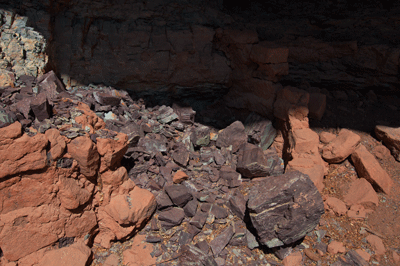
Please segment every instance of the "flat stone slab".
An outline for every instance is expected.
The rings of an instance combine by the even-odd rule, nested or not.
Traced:
[[[364,178],[369,182],[376,188],[381,191],[387,194],[390,194],[391,189],[393,185],[393,181],[376,159],[374,155],[372,155],[363,145],[359,145],[356,150],[352,153],[351,158],[358,174],[360,177]]]
[[[320,217],[324,212],[324,205],[320,194],[312,181],[304,174],[298,171],[293,171],[280,176],[261,178],[255,182],[249,193],[249,200],[247,205],[250,215],[251,222],[257,234],[257,238],[259,242],[271,248],[290,244],[300,239],[315,228],[319,222]]]

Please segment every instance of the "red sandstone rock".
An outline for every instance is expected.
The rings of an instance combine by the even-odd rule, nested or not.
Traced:
[[[374,148],[373,153],[377,159],[383,160],[383,159],[388,157],[389,155],[390,157],[390,152],[388,148],[386,146],[382,145],[378,145]]]
[[[93,177],[96,175],[99,168],[99,162],[100,158],[95,146],[90,138],[84,136],[80,136],[72,140],[67,146],[68,153],[77,161],[79,165],[80,171],[83,174],[87,177]]]
[[[345,195],[344,198],[344,202],[348,205],[350,206],[356,204],[360,204],[373,207],[373,206],[377,206],[379,201],[378,197],[372,186],[367,180],[363,178],[359,178],[352,182],[349,189]]]
[[[314,118],[320,120],[322,117],[325,111],[326,107],[326,95],[325,95],[321,93],[310,93],[310,97],[308,105],[309,111],[309,116],[310,118]]]
[[[125,167],[120,167],[114,171],[109,170],[101,174],[101,181],[103,186],[102,189],[103,196],[103,200],[102,204],[105,205],[109,204],[110,199],[113,194],[126,194],[130,192],[135,186],[134,182],[130,179],[129,179],[127,171]]]
[[[64,266],[71,266],[86,265],[87,262],[91,254],[90,248],[83,243],[75,243],[73,245],[59,249],[57,249],[47,252],[42,259],[36,266],[47,266],[51,265]]]
[[[0,141],[0,178],[19,173],[31,170],[38,170],[46,167],[46,151],[45,149],[48,143],[47,137],[43,134],[36,134],[33,138],[25,134],[19,138],[15,139],[20,133],[20,129],[18,129],[18,124],[8,126],[12,128],[2,131],[8,136],[13,137],[6,140],[3,136],[3,141]],[[7,131],[11,129],[16,129],[14,134]]]
[[[360,249],[356,249],[355,252],[357,252],[358,256],[359,254],[367,263],[370,259],[371,255],[369,253],[364,250]]]
[[[86,203],[90,198],[93,192],[81,187],[76,179],[71,178],[67,177],[60,177],[59,191],[58,195],[61,202],[61,206],[69,210],[73,210]]]
[[[327,252],[333,255],[339,253],[344,253],[346,250],[342,242],[337,241],[333,241],[328,245],[327,250]]]
[[[369,243],[375,252],[375,254],[379,256],[385,254],[386,250],[384,245],[382,239],[375,235],[370,235],[366,237],[367,242]]]
[[[118,195],[112,198],[111,199],[109,204],[104,207],[100,207],[98,211],[98,215],[100,234],[96,237],[95,241],[105,247],[109,247],[112,240],[117,239],[121,239],[129,235],[136,229],[142,226],[145,221],[149,219],[155,210],[156,206],[156,201],[154,195],[150,192],[135,186],[132,191],[127,195]]]
[[[286,121],[289,119],[289,115],[296,118],[297,120],[302,121],[304,125],[300,127],[295,126],[291,128],[308,128],[308,119],[307,117],[308,113],[309,93],[303,90],[289,86],[287,86],[277,92],[277,96],[274,105],[274,116],[282,120]]]
[[[350,218],[355,219],[365,219],[368,213],[372,211],[373,210],[366,210],[363,206],[359,204],[355,204],[354,206],[353,204],[347,212],[347,216]]]
[[[336,137],[336,135],[329,132],[321,132],[319,136],[320,137],[320,141],[325,144],[327,144],[334,140]]]
[[[180,170],[176,172],[173,177],[173,183],[178,184],[185,180],[187,180],[189,178],[187,174],[181,170]]]
[[[118,266],[119,264],[119,259],[117,255],[112,253],[112,254],[109,255],[104,262],[103,266]]]
[[[253,45],[250,55],[250,57],[252,61],[260,64],[264,64],[273,63],[273,64],[286,63],[288,58],[289,50],[288,48],[284,47],[280,47],[273,43],[264,41]]]
[[[0,245],[6,259],[13,261],[17,260],[57,241],[60,237],[64,235],[65,219],[64,217],[60,217],[60,210],[53,205],[44,205],[37,207],[28,207],[9,212],[6,214],[0,215],[0,220],[2,224],[0,234]]]
[[[46,130],[45,135],[48,139],[50,143],[50,148],[49,153],[52,159],[52,160],[56,160],[61,157],[66,147],[66,143],[64,139],[64,137],[62,137],[57,129],[51,128],[53,129]]]
[[[57,173],[54,169],[50,169],[44,173],[36,173],[23,175],[9,179],[0,183],[0,214],[5,214],[11,211],[26,207],[36,207],[43,204],[50,204],[53,198],[55,190],[57,190],[57,186],[53,184],[56,177]]]
[[[4,128],[0,128],[0,145],[3,145],[9,143],[10,141],[19,137],[22,135],[22,131],[21,124],[18,122],[16,122]]]
[[[360,140],[360,136],[346,129],[341,129],[336,139],[335,139],[330,143],[325,146],[322,150],[322,155],[323,159],[330,163],[339,163],[345,160],[355,149]]]
[[[88,105],[81,102],[78,102],[78,104],[77,109],[82,111],[85,114],[74,118],[76,122],[76,123],[81,124],[83,129],[87,129],[87,126],[90,131],[90,133],[95,133],[95,130],[105,128],[105,124],[103,120],[96,115],[95,112],[92,111]]]
[[[301,253],[302,252],[297,251],[292,253],[283,259],[283,261],[282,261],[284,266],[298,266],[303,265],[303,257]]]
[[[393,185],[393,181],[383,168],[381,167],[379,163],[371,153],[367,151],[367,149],[362,145],[361,145],[352,153],[351,158],[356,169],[357,173],[360,177],[364,178],[369,181],[372,185],[387,194],[390,194],[391,189]]]
[[[155,265],[156,263],[156,258],[150,254],[154,251],[153,250],[152,246],[145,243],[145,238],[147,238],[143,235],[136,235],[133,240],[132,246],[128,249],[123,252],[123,261],[124,265],[131,266],[146,266]]]
[[[293,160],[289,161],[286,168],[286,172],[297,170],[307,175],[312,180],[314,184],[321,193],[324,187],[323,181],[324,175],[324,169],[323,165],[315,164],[310,157],[305,157],[303,158],[294,158]]]
[[[97,150],[101,157],[101,161],[100,172],[104,172],[107,169],[113,168],[117,167],[126,151],[128,148],[128,138],[126,134],[122,133],[118,133],[113,139],[107,138],[96,138],[97,144]]]
[[[392,252],[393,257],[393,261],[396,263],[399,263],[400,261],[400,255],[395,251]]]
[[[325,201],[325,203],[336,215],[341,216],[345,215],[347,211],[347,208],[344,202],[334,197],[328,197]]]
[[[287,63],[280,63],[278,64],[259,64],[258,68],[253,75],[255,77],[263,77],[267,76],[268,80],[275,82],[278,82],[281,76],[284,76],[289,74],[289,64]]]
[[[93,210],[88,210],[90,211],[84,211],[83,213],[75,214],[77,213],[72,214],[68,213],[67,215],[71,215],[65,226],[65,236],[68,237],[82,237],[91,232],[93,228],[97,227],[97,221],[96,216]]]

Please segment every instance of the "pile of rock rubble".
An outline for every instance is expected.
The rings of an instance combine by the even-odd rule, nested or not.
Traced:
[[[190,107],[181,105],[146,107],[141,100],[135,101],[125,92],[102,86],[76,87],[68,91],[52,71],[38,78],[22,75],[13,86],[0,88],[1,103],[0,154],[0,245],[3,265],[48,265],[59,259],[61,253],[71,255],[65,265],[83,265],[90,260],[100,263],[109,262],[116,257],[92,256],[90,246],[111,248],[115,242],[129,239],[145,226],[145,241],[154,245],[149,264],[170,265],[194,264],[199,265],[273,264],[275,262],[242,251],[265,247],[283,259],[294,246],[317,226],[324,209],[354,218],[363,218],[378,201],[376,190],[389,194],[393,182],[376,160],[360,142],[359,136],[344,128],[336,135],[325,132],[319,135],[308,127],[308,105],[325,103],[310,103],[309,92],[292,87],[286,87],[279,91],[274,104],[274,112],[280,131],[276,131],[269,120],[252,112],[244,122],[236,121],[221,131],[195,122],[196,112]],[[332,197],[320,197],[328,163],[340,163],[350,156],[360,178],[354,181],[343,201]],[[350,250],[341,262],[366,264],[365,260],[356,252]],[[134,248],[124,250],[122,256],[116,259],[128,264]],[[376,127],[390,146],[387,128]],[[299,254],[294,252],[288,258],[295,258]]]

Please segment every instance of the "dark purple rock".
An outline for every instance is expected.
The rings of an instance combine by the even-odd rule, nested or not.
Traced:
[[[228,214],[228,210],[218,205],[214,204],[213,203],[211,210],[211,214],[213,214],[214,215],[216,219],[223,219],[227,217],[229,213]]]
[[[234,246],[243,246],[247,244],[246,237],[246,226],[243,221],[239,220],[240,221],[235,222],[234,227],[234,234],[229,243],[229,245]]]
[[[245,131],[245,129],[243,125],[240,121],[236,121],[224,129],[218,136],[218,138],[216,142],[216,146],[220,148],[222,147],[226,147],[226,148],[232,145],[232,152],[236,152],[242,144],[246,143],[247,141],[247,135]]]
[[[259,244],[255,236],[248,230],[246,230],[246,236],[247,244],[248,248],[252,250],[253,249],[259,247]]]
[[[158,219],[161,221],[163,221],[175,226],[181,224],[181,223],[184,218],[184,213],[183,209],[179,208],[170,208],[170,209],[160,212]]]
[[[186,215],[186,216],[191,217],[193,217],[196,213],[198,205],[198,201],[194,199],[194,200],[189,201],[183,208]]]
[[[46,119],[50,118],[51,115],[50,106],[47,100],[46,95],[45,93],[39,93],[36,97],[32,99],[30,105],[33,112],[36,117],[39,121],[44,121],[42,120]]]
[[[233,226],[228,226],[228,227],[212,240],[209,244],[212,251],[214,255],[214,257],[218,257],[218,256],[225,247],[229,242],[234,234]]]
[[[187,226],[187,230],[189,234],[190,234],[194,237],[195,236],[201,232],[201,229],[200,229],[193,225],[189,224]]]
[[[121,99],[108,93],[95,91],[94,90],[93,95],[94,97],[97,102],[104,106],[108,106],[106,105],[113,106],[119,106],[121,101]]]
[[[193,216],[189,223],[192,225],[196,226],[197,228],[202,229],[207,219],[208,215],[208,214],[199,210],[200,211],[197,211],[194,217]]]
[[[190,234],[184,231],[180,231],[179,233],[178,244],[181,246],[185,245],[191,242],[193,238],[194,237]]]
[[[263,117],[262,117],[255,113],[251,113],[247,118],[245,122],[245,131],[249,138],[250,142],[259,146],[262,150],[266,150],[270,147],[273,142],[275,138],[277,133],[275,129],[272,125],[271,121]]]
[[[245,198],[237,189],[234,194],[230,197],[228,202],[228,206],[235,215],[236,215],[243,220],[245,215],[246,207],[247,200]]]
[[[172,154],[172,157],[175,162],[180,165],[185,166],[186,166],[189,160],[189,155],[190,153],[182,142],[178,144],[174,145],[174,150]]]
[[[191,194],[187,188],[183,185],[179,184],[174,184],[170,185],[164,187],[165,190],[168,195],[171,199],[174,204],[180,207],[181,207],[185,206],[187,202],[188,202],[193,198]]]
[[[157,209],[159,209],[160,210],[164,208],[169,207],[173,205],[173,203],[170,198],[165,192],[161,191],[159,191],[157,197],[156,195]]]
[[[177,265],[193,265],[212,266],[218,266],[213,257],[210,255],[205,254],[202,250],[192,245],[185,245],[181,248],[180,253],[181,251],[181,256],[178,258]]]
[[[314,248],[319,250],[320,251],[324,254],[327,252],[327,244],[326,244],[322,242],[318,242],[320,243],[316,243],[314,247]]]
[[[30,105],[33,98],[29,97],[24,97],[22,100],[18,101],[15,105],[17,110],[27,119],[29,118],[29,113],[31,109],[31,107]]]
[[[212,206],[212,204],[208,203],[202,203],[200,209],[202,212],[207,212],[207,214],[210,210]]]
[[[291,246],[280,246],[282,247],[277,247],[272,249],[273,252],[275,256],[282,260],[293,252],[293,247]]]
[[[220,176],[219,182],[223,185],[225,185],[229,187],[230,188],[237,187],[241,185],[242,181],[239,173],[237,172],[229,166],[222,166],[219,173],[219,178]]]
[[[197,247],[201,250],[206,254],[209,254],[210,250],[210,248],[206,240],[201,240],[203,241],[200,241],[194,245]]]
[[[269,174],[271,176],[276,176],[284,174],[284,168],[285,170],[284,162],[282,158],[280,158],[275,149],[269,149],[263,152],[268,161],[272,166],[271,165],[271,170]]]
[[[289,245],[300,239],[315,228],[319,222],[320,217],[324,212],[324,205],[320,194],[315,186],[308,176],[296,171],[295,171],[276,177],[268,177],[257,180],[251,188],[249,195],[249,200],[247,206],[249,211],[252,224],[255,229],[259,242],[271,248],[285,245]]]
[[[186,124],[194,124],[195,116],[196,112],[189,106],[185,106],[178,104],[174,103],[172,106],[173,109],[176,114],[178,115],[179,119],[180,122]]]
[[[201,127],[196,127],[192,133],[190,138],[192,143],[196,147],[204,146],[208,146],[210,142],[210,128],[206,126],[199,126]]]
[[[214,160],[217,165],[224,165],[226,161],[225,157],[221,154],[220,150],[215,150],[214,153]]]
[[[140,138],[138,145],[139,147],[143,147],[148,152],[155,152],[153,153],[160,152],[166,152],[167,150],[167,148],[166,141],[162,139],[151,139],[146,137],[144,138]]]
[[[157,243],[162,242],[162,238],[159,236],[152,236],[150,235],[146,237],[146,242],[151,243]]]
[[[53,71],[49,71],[49,72],[43,75],[37,79],[37,81],[39,89],[39,94],[42,92],[46,95],[48,100],[49,100],[52,104],[55,99],[59,93],[63,93],[65,90],[64,84],[60,81]]]
[[[367,266],[370,264],[362,258],[357,252],[353,250],[349,250],[345,256],[342,256],[338,259],[344,264],[342,265],[351,266],[349,265],[354,266],[352,265],[359,266]]]
[[[237,171],[241,173],[245,177],[250,178],[259,177],[269,176],[274,167],[274,161],[272,160],[269,161],[264,155],[263,150],[258,146],[251,144],[247,143],[241,147],[238,154]]]

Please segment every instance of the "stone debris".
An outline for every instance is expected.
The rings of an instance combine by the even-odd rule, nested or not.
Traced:
[[[360,142],[360,137],[348,129],[341,129],[338,135],[326,132],[317,133],[310,128],[308,119],[322,120],[329,94],[304,83],[302,89],[277,83],[284,76],[288,75],[292,60],[304,60],[298,47],[287,47],[259,39],[260,31],[191,25],[190,29],[171,30],[171,26],[157,26],[132,33],[140,42],[150,44],[140,54],[139,73],[128,73],[134,85],[150,78],[158,84],[175,84],[167,90],[182,91],[196,87],[204,93],[220,90],[225,102],[218,101],[198,113],[186,104],[154,99],[159,105],[146,105],[143,99],[133,100],[128,92],[101,85],[84,86],[64,74],[60,80],[54,71],[43,72],[48,59],[45,53],[46,40],[26,25],[26,19],[12,12],[0,10],[0,192],[0,265],[86,265],[89,259],[106,265],[282,265],[264,256],[270,251],[286,265],[303,265],[307,259],[318,263],[327,254],[344,253],[336,258],[336,265],[368,265],[369,253],[362,250],[351,250],[317,227],[327,221],[319,220],[325,209],[338,215],[361,221],[378,205],[379,199],[375,190],[389,194],[394,183],[374,157]],[[328,196],[321,197],[329,164],[340,164],[350,156],[359,178],[353,180],[343,198]],[[396,128],[377,126],[375,132],[398,160],[399,148]],[[385,254],[386,250],[381,239],[374,234],[364,238],[377,257]],[[356,96],[339,90],[332,96],[344,102]],[[226,127],[218,131],[212,124],[222,119]],[[376,102],[379,98],[372,92],[368,92],[368,101]],[[376,158],[383,158],[385,151],[375,147]],[[346,52],[331,47],[326,49],[344,56]],[[115,81],[128,74],[124,72],[114,73]],[[312,235],[317,235],[315,244],[308,242]],[[308,43],[325,48],[311,38]],[[232,83],[228,95],[225,86],[228,81]],[[358,50],[350,44],[342,49]],[[83,68],[76,65],[71,73]],[[215,95],[210,93],[209,99],[215,100]],[[42,20],[49,25],[50,17]],[[93,77],[82,77],[83,82]],[[210,116],[200,117],[210,111]]]

